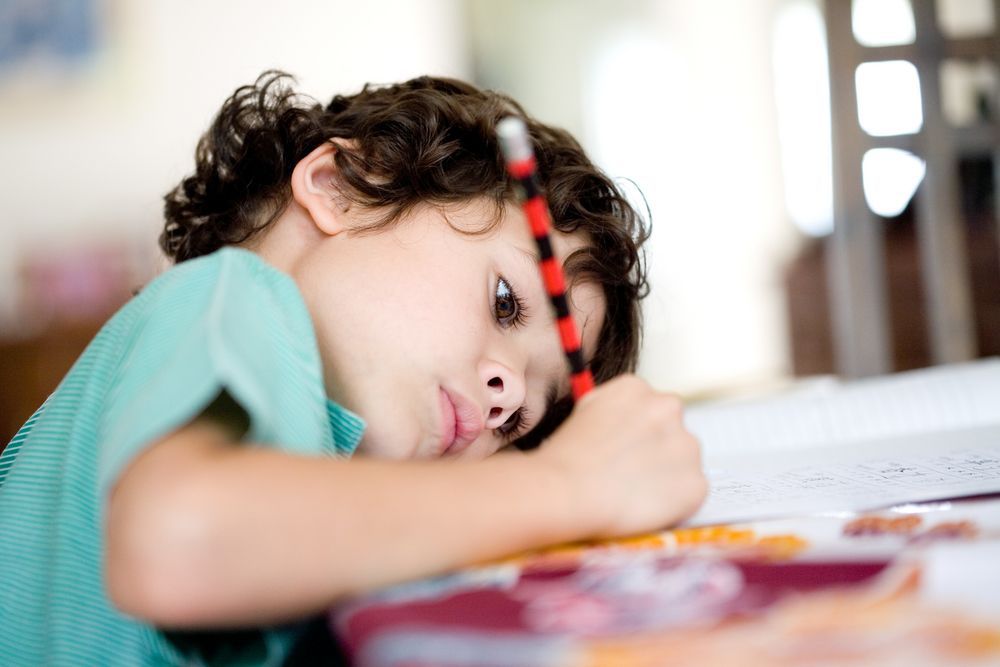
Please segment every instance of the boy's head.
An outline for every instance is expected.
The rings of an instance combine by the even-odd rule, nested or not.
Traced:
[[[336,204],[340,223],[350,234],[330,233],[339,239],[322,257],[350,266],[342,241],[350,237],[354,256],[393,250],[378,246],[378,238],[391,229],[395,245],[424,242],[434,218],[456,238],[453,252],[478,254],[471,249],[508,242],[528,250],[519,240],[531,238],[518,212],[494,131],[499,119],[512,114],[524,117],[535,146],[539,175],[549,203],[572,300],[583,303],[576,316],[599,318],[584,327],[585,350],[597,382],[634,369],[639,348],[641,316],[639,302],[647,290],[640,247],[647,234],[642,221],[615,185],[593,166],[571,135],[533,120],[510,98],[453,80],[425,77],[390,87],[367,87],[356,95],[335,97],[325,108],[298,97],[286,86],[285,74],[266,73],[252,86],[240,88],[226,103],[198,146],[196,171],[166,196],[166,225],[160,241],[165,252],[179,262],[231,244],[256,244],[294,208],[308,210],[309,187],[295,189],[296,170],[328,182],[329,189],[320,194]],[[569,413],[569,399],[559,395],[541,419],[538,397],[526,401],[534,408],[530,432],[518,439],[519,446],[537,445]],[[516,412],[487,405],[506,374],[487,377],[480,368],[484,400],[470,401],[482,410],[487,430],[503,417],[502,436],[516,420]],[[492,266],[488,298],[491,315],[501,318],[519,311],[514,287]],[[420,287],[435,277],[417,274],[409,277],[413,299],[433,300],[439,296]],[[316,310],[339,307],[335,302],[310,302],[309,289],[303,289],[323,346],[326,333]],[[522,367],[524,359],[508,363],[526,388],[539,369]],[[327,374],[368,372],[379,374],[370,366],[326,368]],[[541,302],[532,314],[551,323],[547,304]],[[501,321],[500,328],[508,338],[527,335]],[[545,352],[565,368],[557,346]],[[379,272],[374,255],[361,271]],[[373,416],[358,409],[377,433]],[[411,344],[400,338],[395,346],[406,349]],[[512,217],[522,228],[507,229]],[[422,350],[408,349],[418,359]],[[481,260],[493,261],[485,250]]]

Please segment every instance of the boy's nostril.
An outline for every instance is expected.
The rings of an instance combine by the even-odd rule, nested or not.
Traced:
[[[497,377],[492,377],[488,382],[488,386],[495,388],[501,388],[502,390],[503,384],[501,378]]]
[[[500,408],[495,407],[490,410],[490,419],[496,418],[498,416],[503,412]]]

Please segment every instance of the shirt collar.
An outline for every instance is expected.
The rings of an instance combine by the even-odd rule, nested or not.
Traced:
[[[344,456],[351,456],[355,451],[362,437],[366,424],[362,418],[331,400],[327,399],[326,404],[327,412],[332,431],[335,452]]]

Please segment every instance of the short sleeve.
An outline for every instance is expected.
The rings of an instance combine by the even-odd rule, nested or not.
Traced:
[[[294,282],[248,251],[227,248],[206,257],[182,263],[153,282],[137,298],[145,301],[134,306],[135,320],[124,334],[122,359],[114,370],[99,427],[98,483],[104,500],[123,469],[148,444],[196,418],[223,389],[249,414],[248,442],[274,446],[299,454],[318,455],[337,452],[333,445],[319,355],[310,318]]]

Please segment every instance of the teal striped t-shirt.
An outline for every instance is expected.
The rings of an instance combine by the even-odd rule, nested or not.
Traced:
[[[108,321],[43,406],[29,419],[0,456],[0,665],[44,665],[278,664],[295,640],[296,627],[272,628],[240,633],[232,645],[178,639],[117,611],[108,600],[102,578],[103,515],[107,498],[120,473],[148,444],[197,417],[225,389],[251,418],[246,442],[303,455],[351,455],[359,442],[365,424],[356,416],[326,399],[318,348],[310,316],[295,282],[248,251],[227,247],[208,256],[181,263],[153,281]]]

